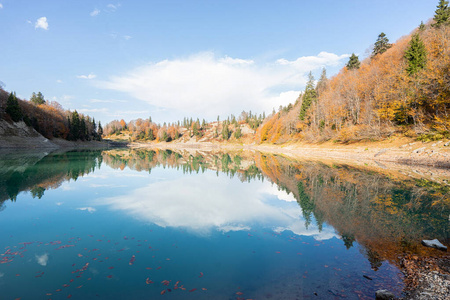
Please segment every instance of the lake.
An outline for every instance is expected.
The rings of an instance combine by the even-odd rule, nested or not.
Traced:
[[[2,153],[0,161],[0,279],[1,299],[225,299],[373,299],[376,289],[388,289],[399,297],[404,286],[399,264],[404,255],[436,255],[437,251],[420,246],[420,240],[438,238],[442,242],[449,243],[448,219],[450,212],[448,185],[396,173],[334,163],[293,160],[283,156],[244,151],[229,153],[200,151],[142,150],[121,149],[104,151],[76,151],[56,153]]]

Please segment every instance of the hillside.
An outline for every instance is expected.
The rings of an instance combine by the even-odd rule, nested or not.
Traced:
[[[46,101],[40,92],[37,97],[35,92],[29,101],[17,98],[15,93],[11,92],[9,93],[0,87],[0,137],[1,139],[0,148],[57,148],[60,146],[69,146],[68,141],[74,142],[79,141],[100,141],[102,133],[101,124],[97,124],[93,118],[63,109],[61,105],[55,101]]]
[[[316,85],[312,75],[304,93],[295,104],[282,109],[276,114],[265,120],[264,124],[259,128],[255,138],[256,142],[283,143],[287,141],[298,140],[317,142],[331,140],[344,143],[360,140],[380,140],[396,134],[426,140],[437,140],[450,137],[450,29],[449,25],[435,26],[432,22],[426,25],[423,24],[409,35],[403,37],[391,45],[382,33],[378,39],[385,39],[386,50],[381,53],[372,52],[371,56],[359,63],[356,55],[355,62],[351,61],[335,76],[329,79],[322,75]],[[413,59],[409,56],[413,50]],[[419,67],[410,69],[419,63]]]

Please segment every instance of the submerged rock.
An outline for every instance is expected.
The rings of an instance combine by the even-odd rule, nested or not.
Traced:
[[[388,300],[395,299],[395,298],[394,294],[393,294],[387,290],[377,290],[375,294],[376,296],[375,300]]]
[[[432,239],[434,240],[422,240],[422,244],[425,246],[438,249],[443,251],[447,251],[447,247],[445,246],[436,239]]]

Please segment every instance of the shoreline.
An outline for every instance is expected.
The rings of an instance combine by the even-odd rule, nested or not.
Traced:
[[[430,178],[431,180],[450,184],[450,146],[443,146],[448,142],[430,142],[424,143],[405,139],[401,140],[397,139],[392,141],[364,143],[358,143],[347,145],[327,143],[319,144],[295,143],[279,145],[265,144],[247,144],[200,142],[130,142],[127,147],[133,149],[166,149],[182,151],[255,151],[285,156],[299,160],[317,160],[330,163],[337,162],[345,164],[376,168],[382,170],[391,170],[404,173],[409,176],[417,176]]]
[[[390,162],[408,165],[419,165],[436,167],[441,168],[450,168],[450,142],[436,141],[438,142],[419,142],[408,139],[396,139],[391,141],[371,142],[347,144],[335,144],[328,142],[320,144],[302,143],[289,143],[277,145],[273,144],[258,144],[254,143],[248,144],[209,142],[195,142],[191,141],[183,142],[133,142],[129,143],[128,147],[133,148],[159,148],[180,149],[223,150],[251,150],[297,156],[298,157],[314,157],[335,159],[354,160],[366,160]]]

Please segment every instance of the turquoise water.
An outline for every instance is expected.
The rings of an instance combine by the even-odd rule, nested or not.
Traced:
[[[359,244],[356,237],[350,242],[325,220],[317,220],[319,214],[306,215],[298,195],[280,183],[280,187],[273,183],[269,176],[252,165],[230,157],[230,162],[241,168],[218,170],[201,162],[196,168],[192,161],[176,154],[177,164],[161,163],[148,164],[157,159],[154,153],[145,153],[132,161],[122,157],[100,152],[74,152],[35,157],[3,156],[1,193],[3,202],[0,214],[0,281],[1,299],[203,299],[357,299],[372,299],[376,290],[384,287],[399,295],[403,287],[401,274],[395,265],[381,258],[374,264],[367,247]],[[163,155],[174,157],[172,152]]]

